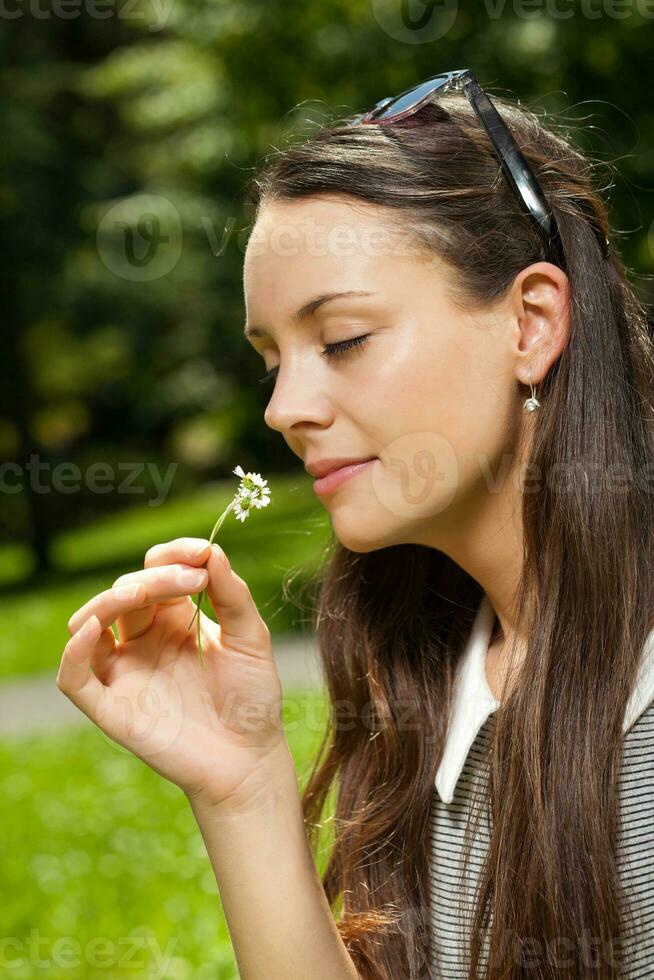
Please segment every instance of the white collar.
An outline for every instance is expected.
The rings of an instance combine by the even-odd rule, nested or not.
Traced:
[[[452,707],[444,751],[435,779],[435,786],[441,799],[448,804],[452,802],[456,785],[466,761],[470,749],[481,727],[489,716],[496,711],[500,703],[494,696],[487,683],[485,668],[487,651],[495,619],[495,611],[484,591],[465,649],[457,666]],[[627,705],[623,728],[623,734],[629,729],[654,698],[654,629],[647,638],[635,686]]]

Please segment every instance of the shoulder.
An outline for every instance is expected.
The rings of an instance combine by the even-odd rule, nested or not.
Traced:
[[[648,703],[623,737],[623,741],[618,791],[619,795],[619,815],[621,823],[621,848],[624,852],[624,857],[641,860],[645,857],[651,862],[654,875],[654,699]]]
[[[645,705],[636,719],[624,734],[623,739],[620,779],[620,792],[626,804],[633,795],[637,805],[641,797],[634,791],[638,785],[642,791],[648,791],[654,798],[654,698]],[[651,812],[650,819],[654,816]]]
[[[623,738],[623,756],[625,764],[643,765],[654,762],[651,755],[654,751],[654,692],[647,696],[646,702],[639,710],[638,715],[626,731]]]
[[[616,855],[620,878],[632,919],[631,928],[627,927],[624,949],[625,980],[634,980],[644,975],[641,971],[648,960],[654,940],[654,699],[644,709],[624,736],[622,760],[619,783],[619,828]]]
[[[651,886],[651,896],[654,900],[654,701],[652,701],[644,709],[624,736],[618,787],[619,803],[619,828],[617,854],[624,871],[628,873],[631,866],[638,868],[643,872],[646,864]]]

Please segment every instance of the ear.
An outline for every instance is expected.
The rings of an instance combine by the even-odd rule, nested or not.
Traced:
[[[569,342],[571,323],[570,299],[571,293],[569,279],[560,268],[549,262],[538,262],[527,267],[516,276],[509,293],[510,308],[515,316],[516,332],[516,377],[522,384],[529,384],[529,373],[531,368],[531,381],[535,385],[546,376],[552,364],[556,362]]]

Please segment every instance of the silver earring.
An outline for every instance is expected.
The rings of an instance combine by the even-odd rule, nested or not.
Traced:
[[[526,400],[523,407],[525,411],[532,412],[540,407],[540,403],[536,397],[534,388],[531,382],[531,365],[529,368],[529,383],[531,390],[531,397]]]

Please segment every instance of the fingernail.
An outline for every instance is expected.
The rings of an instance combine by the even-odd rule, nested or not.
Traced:
[[[183,550],[185,555],[190,558],[195,558],[205,551],[208,545],[208,541],[189,543]]]
[[[131,584],[121,585],[114,587],[114,594],[119,599],[128,599],[135,598],[139,591],[140,585],[139,583],[135,584]]]
[[[199,587],[205,580],[206,574],[204,570],[200,569],[185,569],[180,572],[177,577],[177,583],[184,588],[188,588]]]

